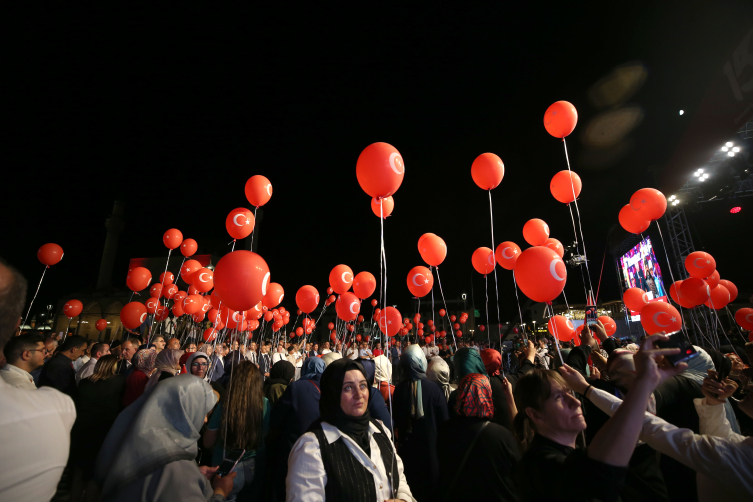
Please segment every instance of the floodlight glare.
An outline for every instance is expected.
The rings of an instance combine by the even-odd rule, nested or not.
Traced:
[[[734,146],[733,145],[733,143],[731,142],[727,142],[725,145],[725,146],[730,147]]]
[[[695,172],[694,175],[695,177],[699,177],[700,175],[700,173],[699,172]]]
[[[733,151],[729,151],[731,152],[728,152],[728,156],[730,157],[734,157],[735,153]]]
[[[733,146],[732,151],[736,153],[740,151],[740,148],[738,147],[734,147]]]
[[[729,147],[725,146],[721,148],[721,151],[725,152],[729,151]]]

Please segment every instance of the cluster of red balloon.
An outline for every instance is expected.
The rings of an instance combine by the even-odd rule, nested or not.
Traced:
[[[682,326],[682,317],[675,307],[663,301],[650,301],[647,293],[639,288],[630,288],[623,294],[623,300],[626,306],[633,311],[638,312],[641,317],[641,324],[648,335],[652,335],[661,332],[670,332],[679,331]]]
[[[644,188],[635,192],[631,198],[630,203],[624,206],[620,211],[618,217],[620,223],[623,228],[630,233],[639,234],[645,231],[649,226],[652,221],[657,220],[663,216],[667,208],[667,201],[663,193],[653,188]]]

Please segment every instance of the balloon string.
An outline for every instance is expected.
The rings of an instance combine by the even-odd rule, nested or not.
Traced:
[[[486,307],[486,312],[487,324],[489,328],[487,334],[489,344],[490,342],[490,333],[491,329],[489,317],[488,296],[488,277],[485,273],[484,277],[485,281]]]
[[[61,345],[64,343],[67,337],[72,319],[73,318],[69,318],[69,322],[66,329],[65,335],[62,340]]]
[[[520,322],[521,326],[523,324],[522,313],[521,307],[520,306],[518,293],[518,289],[515,277],[515,273],[513,269],[512,274],[514,285],[514,289],[516,296],[516,301],[519,312]],[[528,338],[524,334],[524,338]]]
[[[387,273],[386,256],[384,240],[384,219],[383,204],[380,204],[380,217],[381,239],[381,260],[383,263],[384,278],[383,276],[384,299],[383,308],[382,310],[384,322],[384,328],[386,337],[389,338],[388,333],[386,316],[387,298]],[[380,320],[379,324],[381,329],[382,324]],[[380,265],[380,274],[382,269]],[[380,292],[380,298],[381,296],[381,290]]]
[[[25,324],[26,325],[31,309],[36,298],[45,274],[47,269],[49,268],[49,266],[45,266],[34,296],[31,301],[22,325],[21,326],[21,330]],[[66,334],[67,336],[67,331]]]
[[[496,268],[496,257],[495,259],[494,267],[495,289],[496,300],[497,316],[497,321],[498,331],[500,342],[500,354],[502,350],[502,342],[501,325],[499,305],[499,301],[498,282]],[[491,190],[489,190],[490,217],[491,221],[492,253],[496,252],[495,251],[494,227],[493,218],[492,203]],[[489,328],[488,339],[490,344],[490,325]],[[487,323],[489,323],[488,316],[487,314]]]
[[[590,291],[594,291],[593,290],[588,263],[586,248],[582,227],[581,216],[579,212],[579,206],[578,208],[577,198],[574,198],[574,203],[576,208],[576,212],[578,216],[578,222],[580,233],[584,259],[585,260],[586,272],[590,289]],[[563,143],[568,169],[570,176],[571,187],[574,195],[574,188],[572,182],[572,172],[570,166],[569,157],[567,149],[566,142],[565,138],[563,136]]]
[[[445,317],[449,316],[449,312],[443,292],[440,276],[439,275],[438,266],[434,267],[437,273],[437,278],[440,289],[440,291],[445,309]],[[453,338],[453,344],[455,345],[455,349],[457,352],[457,345],[453,329],[452,325],[450,331]],[[443,321],[443,327],[444,325],[444,319]]]
[[[256,218],[258,207],[259,206],[255,206],[254,213],[254,229],[252,230],[251,237],[251,250],[253,253],[253,245],[255,233],[255,230],[257,225]]]
[[[547,304],[545,307],[545,313],[549,313],[551,314],[550,318],[552,319],[552,326],[554,333],[554,339],[555,337],[554,343],[556,347],[561,363],[564,364],[564,360],[561,353],[559,343],[559,338],[557,332],[556,322],[553,318],[554,314],[553,306]],[[547,312],[548,309],[551,309],[551,312]]]
[[[570,212],[571,216],[571,220],[573,225],[574,235],[575,239],[576,251],[579,252],[579,243],[577,233],[574,216],[571,205],[568,203],[568,208]],[[588,294],[586,281],[585,277],[583,273],[582,267],[579,266],[583,282],[584,291],[584,295],[586,299],[586,304],[588,301]]]
[[[728,306],[725,306],[726,312],[727,310],[728,317],[730,320],[730,324],[735,326],[739,335],[745,344],[749,341],[744,338],[744,336],[741,330],[740,331],[740,327],[737,323]]]
[[[662,246],[664,250],[670,276],[672,280],[673,284],[676,282],[672,271],[672,267],[669,259],[664,238],[658,220],[655,220],[658,231],[662,242]],[[684,310],[682,305],[678,303],[680,310],[682,320],[683,320],[681,328],[687,340],[691,342],[690,337],[686,327],[686,322],[684,316]],[[703,333],[699,325],[699,331],[703,337]],[[690,314],[693,318],[692,312]]]

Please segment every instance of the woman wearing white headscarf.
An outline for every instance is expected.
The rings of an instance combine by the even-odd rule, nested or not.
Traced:
[[[438,384],[442,389],[448,401],[451,393],[452,393],[452,389],[450,385],[450,370],[449,366],[445,360],[438,356],[435,356],[430,359],[426,373],[429,380],[430,380]]]
[[[213,471],[206,467],[202,472],[194,461],[198,451],[197,442],[200,437],[200,430],[216,401],[215,394],[209,384],[191,375],[186,374],[171,378],[148,390],[135,402],[121,413],[108,434],[97,459],[96,478],[102,489],[102,501],[127,502],[163,500],[170,501],[193,501],[206,500],[214,502],[224,501],[226,496],[232,489],[234,473],[222,478],[214,476],[210,483],[208,477]]]

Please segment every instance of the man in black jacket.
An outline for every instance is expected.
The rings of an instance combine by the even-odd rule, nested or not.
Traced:
[[[72,363],[85,351],[87,344],[87,340],[80,336],[74,335],[66,338],[58,354],[48,361],[44,366],[40,377],[39,386],[50,386],[74,398],[77,387],[75,377],[76,372],[73,368]]]

